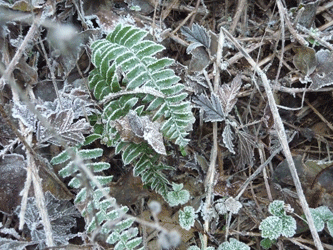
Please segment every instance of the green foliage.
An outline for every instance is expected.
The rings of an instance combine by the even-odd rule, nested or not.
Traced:
[[[310,207],[310,211],[317,231],[319,232],[323,230],[325,226],[325,222],[327,225],[327,227],[330,234],[333,238],[333,214],[329,209],[327,206],[322,206],[315,209],[311,208]]]
[[[196,216],[195,213],[194,208],[191,206],[185,206],[182,212],[182,210],[179,210],[179,223],[181,227],[187,230],[190,230],[191,227],[194,226]]]
[[[260,241],[260,245],[265,249],[268,249],[272,247],[272,245],[277,241],[275,240],[271,240],[268,238],[266,238]]]
[[[142,238],[137,237],[139,229],[132,227],[134,220],[131,218],[123,220],[123,216],[128,212],[128,207],[124,206],[118,206],[114,198],[105,199],[105,194],[110,193],[110,188],[106,187],[102,188],[97,187],[96,183],[91,180],[87,181],[86,171],[82,169],[82,161],[91,161],[103,155],[103,150],[98,148],[94,149],[86,149],[70,148],[52,159],[51,163],[56,164],[68,162],[59,172],[59,176],[66,177],[73,176],[68,185],[74,188],[81,189],[73,202],[81,207],[83,206],[81,213],[87,223],[86,229],[88,233],[95,234],[100,234],[106,236],[106,243],[114,245],[114,249],[120,250],[125,249],[129,250],[136,249],[141,244]],[[94,175],[101,186],[105,186],[112,181],[112,176],[107,176],[95,175],[110,168],[109,163],[99,162],[85,163],[85,165]]]
[[[172,140],[182,148],[186,146],[189,140],[185,138],[195,119],[191,111],[190,103],[184,100],[188,95],[183,91],[184,85],[178,82],[180,78],[175,75],[173,70],[165,68],[172,64],[174,60],[167,58],[155,58],[156,53],[161,52],[165,47],[152,41],[144,40],[148,32],[135,27],[118,25],[105,39],[98,40],[92,43],[92,59],[95,69],[90,72],[89,79],[89,85],[93,92],[96,99],[101,100],[105,104],[101,117],[103,128],[100,134],[102,143],[116,148],[116,153],[122,152],[123,164],[134,164],[134,176],[139,175],[144,183],[165,197],[168,190],[169,183],[162,172],[172,168],[159,162],[159,153],[151,147],[154,142],[148,141],[155,136],[146,136],[139,141],[137,137],[143,138],[133,121],[129,122],[129,129],[132,136],[124,135],[125,130],[123,123],[118,126],[121,120],[134,110],[138,116],[149,116],[152,121],[158,121],[161,125],[159,129],[163,135],[164,139]],[[95,124],[95,132],[101,129],[101,124]]]
[[[163,116],[164,122],[161,129],[165,137],[174,141],[183,148],[188,143],[188,139],[184,138],[187,134],[188,126],[194,122],[194,118],[191,109],[190,103],[182,101],[188,96],[182,91],[185,85],[178,83],[179,77],[175,76],[173,70],[164,69],[173,63],[173,60],[166,58],[156,59],[155,54],[162,51],[164,47],[153,42],[154,41],[142,40],[147,34],[147,32],[132,26],[124,26],[118,25],[113,32],[108,35],[106,39],[98,40],[91,45],[93,52],[92,61],[96,68],[89,74],[89,86],[93,91],[96,98],[100,100],[106,97],[110,94],[124,90],[133,90],[137,88],[151,88],[165,96],[164,98],[159,97],[149,94],[137,97],[132,94],[125,95],[118,99],[109,102],[104,108],[102,117],[106,119],[105,124],[127,114],[128,110],[134,107],[140,99],[143,103],[147,103],[145,107],[145,111],[151,111],[155,110],[153,121]],[[119,70],[124,75],[126,79],[120,82]]]
[[[296,232],[296,223],[295,219],[290,216],[286,215],[286,213],[284,209],[284,203],[285,202],[276,200],[271,203],[269,207],[269,212],[274,215],[268,217],[260,223],[259,229],[263,231],[261,233],[263,238],[267,238],[271,240],[277,239],[281,235],[287,237],[292,237]]]
[[[188,202],[190,195],[188,191],[186,190],[182,190],[183,186],[183,184],[179,184],[173,183],[172,185],[173,191],[168,192],[167,195],[167,200],[170,206],[176,206],[180,204],[182,205]]]
[[[248,246],[244,243],[237,240],[233,238],[230,238],[229,242],[225,242],[223,243],[219,246],[218,250],[250,250],[250,247]]]

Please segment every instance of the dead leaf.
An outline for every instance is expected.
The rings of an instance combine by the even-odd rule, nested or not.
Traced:
[[[295,56],[293,58],[293,62],[294,66],[304,74],[308,76],[309,75],[313,73],[317,66],[317,62],[316,53],[314,49],[307,47],[294,47],[292,51],[296,52]]]
[[[310,89],[312,89],[316,90],[326,86],[332,85],[333,83],[333,70],[332,72],[333,64],[333,54],[331,51],[327,50],[321,50],[316,53],[317,61],[317,66],[316,71],[309,77],[311,78],[313,82],[310,86]]]
[[[92,128],[88,122],[84,119],[81,119],[73,123],[74,117],[74,112],[70,109],[66,109],[68,110],[63,110],[55,113],[51,113],[47,118],[48,122],[52,125],[58,137],[56,137],[54,132],[50,129],[44,127],[39,124],[37,134],[37,138],[39,143],[43,143],[47,142],[56,145],[61,146],[60,138],[69,145],[83,144],[85,138],[83,134],[91,133]]]
[[[12,214],[12,209],[14,209],[20,204],[21,200],[20,193],[23,189],[26,178],[26,162],[23,156],[16,154],[10,155],[5,155],[3,159],[0,159],[0,208],[1,212],[8,214]]]
[[[115,121],[114,123],[119,134],[121,138],[125,141],[129,141],[133,142],[137,144],[143,141],[143,139],[147,141],[150,146],[158,153],[161,154],[166,155],[166,150],[163,141],[163,135],[159,130],[161,125],[157,122],[152,122],[148,116],[138,116],[135,111],[131,110],[126,116],[122,118]]]

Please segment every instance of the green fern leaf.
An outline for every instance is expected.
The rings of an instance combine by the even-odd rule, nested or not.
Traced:
[[[126,84],[125,89],[130,90],[143,87],[150,87],[157,91],[166,95],[166,98],[155,97],[148,94],[143,97],[142,101],[147,101],[146,96],[150,100],[145,110],[152,111],[158,109],[157,114],[153,117],[156,119],[163,117],[165,120],[162,131],[167,138],[174,140],[176,144],[185,147],[188,142],[187,133],[194,119],[189,102],[182,102],[188,96],[183,91],[185,85],[178,83],[180,78],[175,75],[173,70],[165,68],[173,63],[173,60],[168,58],[156,59],[155,54],[163,50],[164,47],[151,41],[142,40],[148,33],[135,27],[118,25],[113,32],[108,35],[106,39],[95,41],[91,46],[93,52],[92,61],[96,69],[90,73],[89,81],[90,81],[89,87],[93,89],[95,97],[100,100],[107,96],[109,93],[118,92],[120,87],[117,70],[121,72],[125,77],[122,84]],[[128,110],[134,106],[138,100],[134,98],[132,102],[124,108],[125,99],[119,102],[113,101],[105,106],[103,115],[105,122],[116,119],[127,114]],[[111,139],[106,145],[113,144]]]

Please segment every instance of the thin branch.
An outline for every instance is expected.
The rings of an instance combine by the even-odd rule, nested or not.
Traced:
[[[217,122],[213,122],[213,145],[211,153],[209,169],[208,170],[205,185],[207,193],[206,196],[206,201],[205,205],[207,210],[210,209],[212,201],[213,185],[215,177],[216,167],[217,152],[218,148],[217,137]],[[217,93],[219,88],[220,80],[220,73],[219,66],[221,62],[222,57],[222,53],[224,41],[225,38],[223,33],[221,29],[220,31],[216,60],[214,64],[214,67],[216,71],[215,79],[214,80],[214,92]],[[204,224],[204,228],[205,232],[209,232],[209,219],[206,219]],[[207,248],[207,244],[208,238],[207,234],[204,234],[203,238],[204,242],[204,249]]]

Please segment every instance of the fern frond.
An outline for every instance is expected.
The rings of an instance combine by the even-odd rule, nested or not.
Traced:
[[[135,220],[131,218],[125,219],[122,217],[130,210],[125,206],[117,206],[115,198],[106,199],[104,196],[105,193],[110,193],[110,188],[106,186],[112,181],[113,176],[95,176],[95,178],[103,188],[98,188],[96,183],[92,181],[87,182],[84,171],[80,171],[80,169],[76,162],[71,160],[72,159],[80,158],[82,160],[94,160],[103,155],[103,150],[98,148],[94,149],[84,149],[70,148],[52,159],[51,162],[55,164],[63,163],[67,162],[67,165],[59,171],[59,175],[63,177],[74,176],[69,183],[69,186],[77,189],[81,189],[74,200],[75,204],[83,205],[81,212],[87,223],[87,233],[101,234],[106,236],[106,243],[113,244],[115,249],[126,249],[130,250],[138,248],[142,241],[142,237],[137,237],[138,233],[138,228],[132,227]],[[85,166],[90,169],[92,173],[98,173],[109,168],[111,164],[102,162],[95,162],[93,163],[86,163]]]
[[[123,88],[126,90],[132,90],[136,88],[140,88],[149,87],[166,96],[165,98],[154,96],[148,93],[142,96],[141,101],[147,104],[145,108],[147,112],[156,111],[153,120],[163,117],[164,121],[161,131],[166,138],[173,140],[181,147],[185,147],[189,141],[186,137],[191,126],[194,121],[194,117],[191,111],[190,103],[182,101],[188,96],[183,91],[185,85],[178,83],[180,78],[175,75],[173,70],[165,68],[173,63],[172,59],[166,58],[156,59],[155,54],[164,50],[163,46],[147,40],[143,40],[147,32],[132,26],[124,26],[118,25],[113,32],[104,39],[95,41],[91,46],[93,52],[92,61],[96,68],[91,72],[89,77],[90,87],[93,91],[96,98],[101,100],[111,93],[118,92]],[[126,100],[112,101],[106,105],[102,116],[105,118],[105,124],[111,120],[114,120],[126,114],[130,108],[137,104],[138,100],[135,95],[128,95]],[[114,139],[109,137],[110,141],[106,140],[108,145],[114,145]],[[132,101],[124,107],[124,101]],[[121,83],[120,79],[124,77]]]

